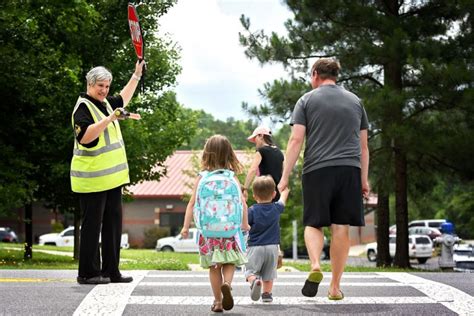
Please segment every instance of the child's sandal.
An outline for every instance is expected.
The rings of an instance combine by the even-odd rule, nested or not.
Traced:
[[[222,303],[223,302],[215,301],[214,300],[212,307],[211,305],[211,310],[212,312],[216,312],[217,314],[217,312],[221,313],[223,312]]]
[[[229,283],[228,282],[224,282],[224,283],[221,287],[221,291],[223,296],[222,305],[224,310],[230,310],[233,308],[234,304],[234,302],[231,291],[232,289]]]

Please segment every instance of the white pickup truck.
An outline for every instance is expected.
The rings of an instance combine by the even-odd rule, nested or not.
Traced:
[[[64,230],[60,233],[52,233],[41,235],[39,238],[39,245],[67,246],[74,246],[74,227],[70,226]],[[128,238],[128,234],[124,233],[121,237],[121,248],[125,249],[129,248]]]
[[[190,228],[188,238],[183,238],[180,234],[176,236],[162,238],[157,240],[156,249],[157,251],[170,252],[199,252],[199,248],[197,244],[198,232],[196,228]]]

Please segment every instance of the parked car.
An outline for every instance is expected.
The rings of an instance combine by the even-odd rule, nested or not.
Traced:
[[[0,241],[3,242],[17,242],[19,241],[17,236],[15,232],[8,227],[0,227]]]
[[[41,235],[39,238],[39,245],[65,246],[74,246],[74,227],[70,226],[62,231],[61,233],[52,233]],[[128,234],[124,233],[121,237],[121,248],[125,249],[129,248],[128,238]],[[100,243],[100,238],[99,241]]]
[[[408,234],[411,235],[415,235],[413,234],[420,235],[426,235],[430,237],[432,241],[436,238],[441,236],[442,234],[439,229],[430,227],[420,226],[413,226],[408,228]],[[397,229],[396,230],[396,225],[394,225],[389,228],[389,234],[394,235],[396,235]]]
[[[414,226],[408,228],[409,235],[425,235],[429,236],[432,241],[436,238],[442,236],[442,234],[439,229],[431,227],[424,227],[418,226]]]
[[[320,259],[323,260],[329,260],[330,258],[330,243],[328,239],[324,235],[324,244]],[[305,259],[309,258],[309,257],[306,246],[302,246],[297,248],[298,256],[299,259]],[[293,250],[292,246],[291,246],[284,249],[283,248],[283,252],[284,258],[293,258]]]
[[[183,238],[180,233],[176,236],[166,237],[158,239],[156,245],[156,251],[173,252],[199,252],[198,243],[197,245],[198,232],[196,228],[190,228],[189,231],[188,238]]]
[[[408,223],[408,227],[422,226],[423,227],[430,227],[440,229],[442,224],[448,221],[445,219],[429,219],[427,220],[415,220]]]
[[[453,260],[455,264],[454,270],[464,272],[474,272],[474,245],[456,244],[454,247]]]
[[[432,256],[433,250],[433,243],[429,237],[425,235],[409,235],[409,257],[412,259],[417,259],[419,263],[423,264]],[[377,242],[366,244],[366,252],[368,260],[372,262],[376,261],[377,257]],[[396,249],[396,235],[389,235],[389,252],[392,259],[395,255]]]
[[[39,245],[65,246],[73,246],[74,244],[74,228],[75,227],[71,226],[62,231],[61,233],[52,233],[41,235],[39,238]]]

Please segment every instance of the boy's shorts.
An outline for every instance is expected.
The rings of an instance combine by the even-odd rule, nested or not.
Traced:
[[[252,275],[258,276],[264,281],[269,281],[275,279],[277,275],[276,269],[278,260],[279,250],[279,245],[275,245],[253,246],[248,247],[247,255],[248,259],[248,263],[245,264],[246,269],[245,274],[246,278]]]
[[[303,226],[309,226],[318,228],[335,224],[355,226],[365,226],[364,216],[360,168],[348,166],[332,166],[318,169],[302,175],[302,181],[304,205]]]

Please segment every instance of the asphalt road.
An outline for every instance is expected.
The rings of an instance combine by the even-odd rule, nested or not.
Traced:
[[[136,279],[130,284],[88,285],[78,285],[75,281],[76,271],[66,270],[55,271],[49,270],[0,270],[1,315],[208,315],[213,298],[206,272],[164,271],[126,271]],[[280,273],[274,287],[274,303],[252,302],[249,296],[249,289],[241,272],[235,274],[232,286],[236,306],[230,311],[225,311],[226,315],[326,315],[333,314],[410,315],[474,315],[474,273],[346,273],[343,278],[342,286],[346,299],[337,302],[329,301],[326,297],[330,275],[325,273],[317,298],[306,298],[301,295],[301,288],[307,273],[297,272]]]

